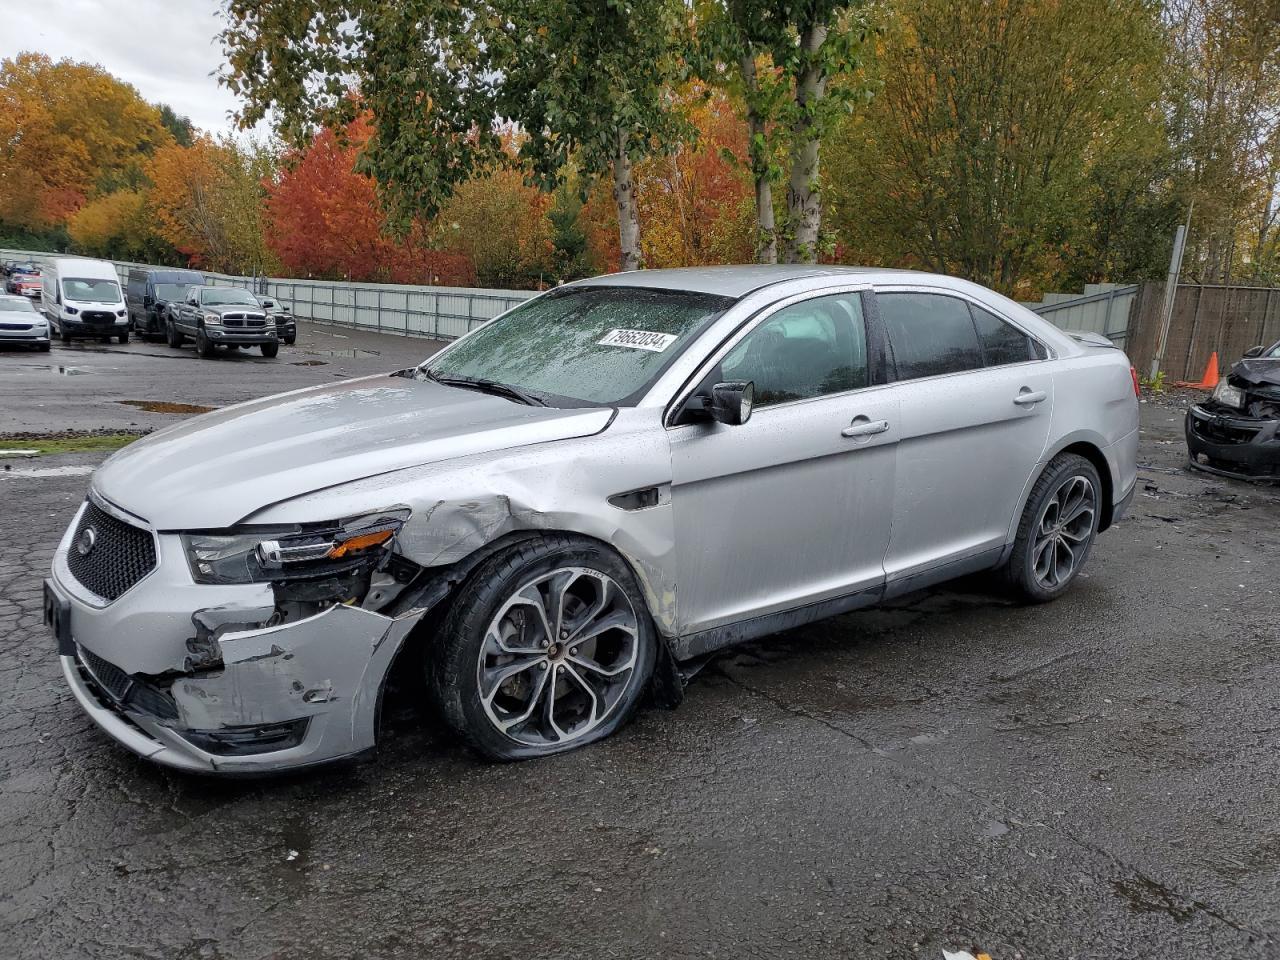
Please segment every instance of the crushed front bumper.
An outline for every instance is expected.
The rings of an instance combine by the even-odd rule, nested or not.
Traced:
[[[1191,465],[1200,470],[1237,479],[1252,480],[1280,480],[1280,419],[1256,418],[1241,414],[1229,414],[1216,411],[1203,404],[1190,406],[1186,416],[1185,431]]]
[[[304,619],[269,625],[275,618],[272,591],[268,584],[216,586],[193,582],[178,535],[156,533],[156,568],[109,604],[90,592],[71,573],[66,556],[81,516],[77,513],[54,557],[52,576],[46,583],[46,619],[56,621],[61,667],[76,700],[99,728],[137,755],[184,771],[225,774],[260,774],[313,765],[361,753],[375,745],[379,699],[387,673],[404,640],[423,615],[421,609],[395,619],[354,606],[336,605]]]

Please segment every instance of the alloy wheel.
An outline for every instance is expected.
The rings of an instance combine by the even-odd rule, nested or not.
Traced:
[[[1056,589],[1070,579],[1076,571],[1093,536],[1097,512],[1097,499],[1093,483],[1085,476],[1073,475],[1065,479],[1046,502],[1038,520],[1034,545],[1031,556],[1032,571],[1037,581],[1047,589]]]
[[[518,743],[539,747],[563,745],[586,736],[612,715],[635,678],[640,644],[637,613],[625,590],[607,574],[586,567],[563,567],[526,582],[502,604],[486,629],[477,664],[479,690],[485,715],[497,731]]]

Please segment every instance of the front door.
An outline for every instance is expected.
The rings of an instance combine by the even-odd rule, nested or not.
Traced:
[[[682,635],[880,586],[892,512],[898,401],[892,387],[873,382],[860,292],[850,291],[797,300],[762,318],[725,353],[707,381],[751,380],[755,385],[756,409],[747,423],[738,426],[698,423],[671,428],[673,468],[672,500],[677,534],[678,610]]]

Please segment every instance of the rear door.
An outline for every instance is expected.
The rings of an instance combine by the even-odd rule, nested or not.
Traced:
[[[756,407],[748,423],[736,426],[699,422],[672,427],[672,502],[678,534],[676,543],[681,633],[688,634],[813,602],[881,587],[892,504],[897,412],[894,391],[884,383],[881,339],[866,332],[862,293],[850,290],[803,296],[779,304],[733,341],[702,381],[749,380],[755,383]]]
[[[1024,489],[1043,456],[1047,444],[1053,400],[1053,379],[1045,348],[1017,326],[974,301],[948,291],[907,287],[878,289],[876,301],[888,341],[900,412],[901,435],[898,444],[891,541],[884,562],[889,583],[967,558],[981,558],[1002,549]]]

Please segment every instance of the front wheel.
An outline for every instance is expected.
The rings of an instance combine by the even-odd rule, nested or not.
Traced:
[[[1006,576],[1016,594],[1026,602],[1041,603],[1055,599],[1068,589],[1084,565],[1097,532],[1101,513],[1102,484],[1096,468],[1086,458],[1073,454],[1060,454],[1047,465],[1033,487],[1020,521],[1013,550],[1006,569]]]
[[[184,338],[182,334],[177,331],[175,324],[171,321],[167,321],[165,325],[165,335],[168,346],[172,348],[180,348],[183,344]]]
[[[569,537],[548,537],[519,544],[492,557],[478,568],[457,596],[444,623],[440,644],[428,653],[427,673],[431,690],[450,728],[474,749],[491,759],[507,761],[562,753],[606,737],[627,723],[651,677],[657,649],[656,634],[632,571],[619,556],[601,544]]]
[[[278,355],[279,349],[279,343],[265,343],[261,345],[261,352],[264,358],[274,358]]]
[[[196,338],[196,347],[198,355],[202,358],[208,359],[214,356],[216,348],[215,344],[211,341],[203,327],[197,331]]]
[[[121,333],[117,336],[117,341],[121,344],[125,344],[129,342],[130,336],[129,331],[126,330],[125,332]]]

